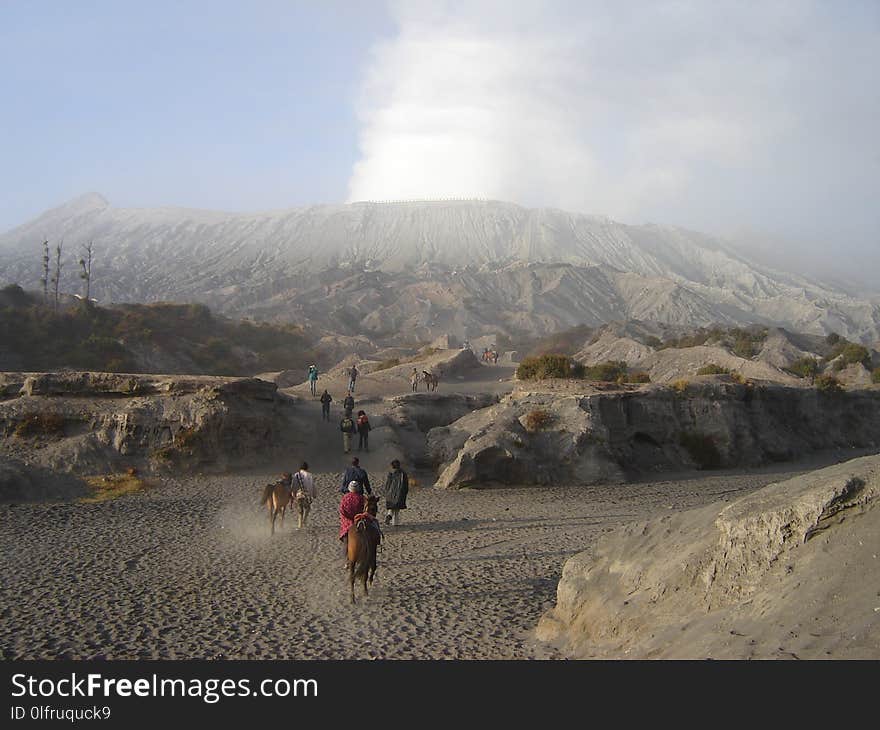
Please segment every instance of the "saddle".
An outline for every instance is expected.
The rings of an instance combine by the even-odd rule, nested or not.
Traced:
[[[378,518],[368,513],[365,512],[355,515],[354,520],[354,528],[360,530],[375,530],[378,534],[380,540],[381,540],[382,532],[380,527]]]

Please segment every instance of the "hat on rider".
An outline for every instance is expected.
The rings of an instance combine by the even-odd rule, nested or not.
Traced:
[[[348,492],[358,492],[360,489],[360,483],[357,481],[351,480],[348,485]]]

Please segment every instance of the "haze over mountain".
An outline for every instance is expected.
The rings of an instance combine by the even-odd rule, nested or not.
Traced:
[[[337,333],[424,339],[447,333],[470,338],[480,333],[536,334],[577,325],[633,318],[690,326],[718,323],[766,323],[815,334],[834,332],[871,342],[880,339],[880,300],[858,299],[829,286],[754,264],[717,238],[676,227],[624,225],[609,219],[545,208],[531,210],[507,202],[470,200],[354,203],[251,213],[232,213],[176,208],[115,208],[97,193],[78,197],[0,236],[0,282],[39,288],[42,239],[49,238],[52,248],[63,236],[66,265],[62,272],[62,289],[77,292],[79,246],[92,239],[96,251],[92,291],[102,302],[200,301],[231,314],[305,322]]]

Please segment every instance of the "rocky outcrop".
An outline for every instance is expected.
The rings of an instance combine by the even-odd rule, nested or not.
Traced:
[[[429,432],[427,448],[439,472],[437,485],[447,487],[493,482],[517,484],[592,483],[661,471],[749,466],[792,459],[822,449],[880,446],[880,390],[866,390],[827,394],[806,388],[791,388],[775,385],[759,386],[716,381],[691,384],[681,389],[656,386],[633,392],[604,392],[585,395],[550,392],[515,392],[496,405]]]
[[[278,393],[276,384],[260,380],[208,377],[147,376],[71,372],[27,375],[18,397],[0,402],[0,453],[9,457],[24,457],[32,463],[62,472],[87,473],[134,465],[146,469],[221,469],[270,454],[291,438],[293,400]]]
[[[600,540],[591,551],[577,554],[566,562],[557,593],[557,605],[543,617],[537,632],[541,639],[559,642],[571,656],[686,657],[777,656],[788,653],[803,658],[836,654],[876,658],[880,655],[880,631],[876,618],[876,587],[880,581],[876,536],[880,525],[880,455],[857,459],[764,488],[737,500],[625,526]],[[797,642],[797,653],[782,648]]]

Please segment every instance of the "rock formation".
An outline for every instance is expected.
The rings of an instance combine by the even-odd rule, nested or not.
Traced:
[[[560,644],[569,655],[581,657],[730,658],[876,658],[880,652],[878,533],[880,529],[880,455],[860,458],[761,489],[738,499],[626,526],[605,537],[589,550],[567,560],[559,586],[556,607],[546,614],[537,630],[540,638]]]
[[[464,486],[490,482],[514,484],[593,483],[670,470],[728,468],[790,460],[821,449],[880,446],[880,390],[822,393],[814,389],[736,383],[720,378],[676,388],[652,386],[636,390],[592,393],[517,390],[497,404],[428,432],[428,451],[438,469],[438,487]]]

